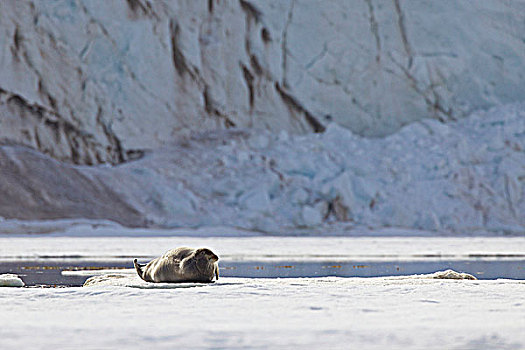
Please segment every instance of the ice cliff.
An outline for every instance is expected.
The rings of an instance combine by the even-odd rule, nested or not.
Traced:
[[[525,5],[520,1],[450,1],[356,0],[184,1],[118,0],[96,1],[28,1],[0,1],[0,142],[26,145],[59,159],[81,164],[117,163],[138,157],[143,150],[157,147],[188,131],[236,127],[300,133],[323,130],[329,121],[334,121],[360,135],[381,136],[392,133],[407,123],[429,117],[445,121],[458,119],[476,109],[524,100],[525,94]]]
[[[419,1],[385,0],[179,1],[119,0],[97,1],[0,1],[0,216],[7,218],[38,219],[75,218],[107,219],[134,226],[182,226],[227,225],[276,233],[331,224],[405,227],[458,232],[524,232],[524,155],[525,45],[525,5],[519,1]]]

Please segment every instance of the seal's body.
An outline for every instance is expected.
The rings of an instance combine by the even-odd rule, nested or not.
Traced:
[[[195,249],[184,247],[179,247],[171,250],[146,264],[139,264],[135,258],[134,263],[135,268],[138,274],[144,281],[151,282],[213,282],[214,277],[219,279],[218,257],[210,250],[206,248]]]

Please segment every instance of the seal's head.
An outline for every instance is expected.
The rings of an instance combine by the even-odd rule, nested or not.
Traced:
[[[209,249],[205,248],[200,248],[196,250],[195,255],[198,258],[203,258],[207,259],[210,263],[213,263],[219,260],[219,257],[215,254]]]

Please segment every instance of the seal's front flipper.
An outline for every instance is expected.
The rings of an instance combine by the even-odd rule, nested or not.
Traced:
[[[219,268],[216,264],[215,269],[215,275],[217,281],[219,278]]]

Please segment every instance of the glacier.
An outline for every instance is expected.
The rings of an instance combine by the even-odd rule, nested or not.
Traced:
[[[282,130],[296,134],[322,131],[332,121],[362,136],[385,136],[416,120],[432,118],[446,122],[457,120],[479,109],[523,101],[525,97],[525,5],[520,1],[430,1],[375,0],[351,1],[329,0],[320,2],[288,0],[191,1],[111,0],[101,2],[76,0],[48,1],[27,1],[0,2],[0,143],[25,145],[58,159],[80,164],[120,163],[137,158],[146,150],[169,144],[174,137],[216,128],[257,128],[277,133]]]
[[[146,226],[163,228],[217,226],[272,233],[317,233],[394,227],[444,233],[473,234],[523,234],[525,205],[525,104],[519,103],[477,112],[456,122],[442,123],[431,118],[415,122],[384,138],[362,137],[335,123],[328,124],[324,133],[295,135],[282,130],[278,135],[267,130],[243,129],[198,132],[173,140],[172,144],[148,152],[140,159],[115,166],[82,166],[58,161],[26,147],[2,145],[0,161],[4,174],[4,195],[0,200],[0,209],[5,219],[44,220],[66,218],[109,220],[129,226]],[[28,177],[19,177],[23,173],[32,174]],[[18,210],[23,205],[29,210]]]
[[[224,227],[268,233],[315,233],[396,228],[458,234],[524,234],[524,196],[525,6],[519,1],[494,2],[372,0],[354,1],[239,0],[194,2],[135,0],[84,1],[80,0],[44,1],[0,1],[0,217],[6,220],[81,220],[109,221],[131,227],[170,228]]]

